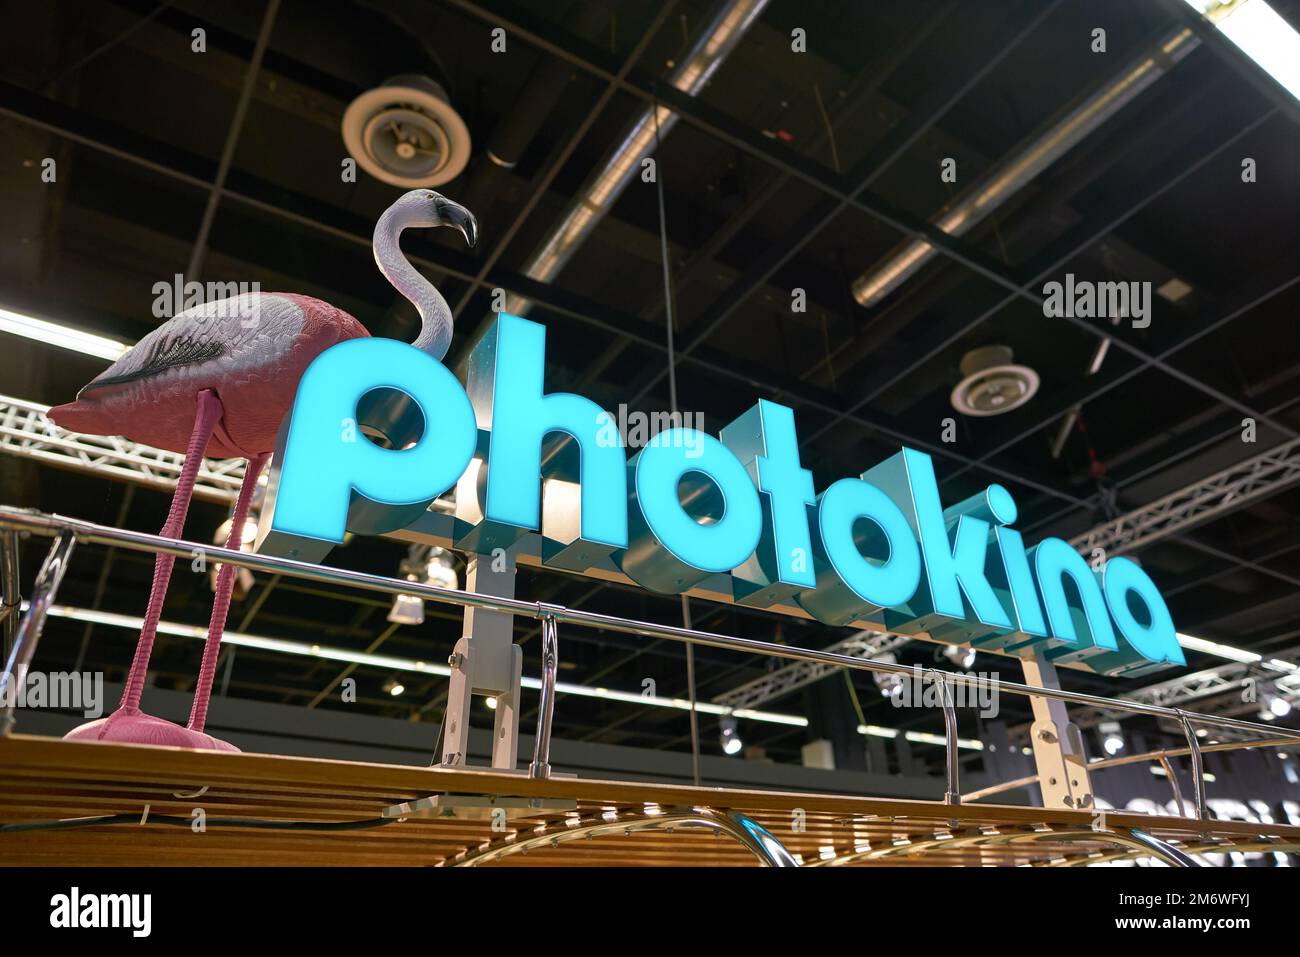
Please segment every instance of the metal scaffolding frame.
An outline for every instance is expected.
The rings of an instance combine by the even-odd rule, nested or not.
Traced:
[[[168,492],[174,489],[184,461],[183,454],[166,451],[119,437],[72,433],[58,427],[47,417],[49,406],[0,394],[0,452],[71,470],[106,476]],[[243,459],[219,459],[203,458],[193,492],[196,498],[221,504],[234,504],[248,463]]]
[[[1098,547],[1111,556],[1127,553],[1260,499],[1268,497],[1300,481],[1300,439],[1281,444],[1094,528],[1071,540],[1073,546],[1087,556]]]
[[[1150,685],[1124,695],[1121,700],[1170,708],[1177,708],[1187,703],[1217,695],[1233,693],[1239,694],[1245,690],[1243,682],[1252,678],[1259,682],[1270,681],[1278,685],[1285,696],[1300,695],[1300,645],[1274,654],[1265,660],[1253,663],[1231,662]],[[1072,713],[1072,720],[1081,729],[1093,728],[1105,721],[1121,720],[1128,715],[1114,709],[1096,708],[1083,708]],[[1030,724],[1009,728],[1009,736],[1014,743],[1028,738]]]
[[[779,668],[713,698],[713,702],[736,709],[751,709],[803,687],[839,670],[839,667],[821,662],[806,662],[800,661]],[[904,636],[868,631],[860,631],[825,648],[827,652],[859,658],[873,659],[909,643],[911,639]]]

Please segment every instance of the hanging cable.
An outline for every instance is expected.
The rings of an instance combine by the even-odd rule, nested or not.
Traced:
[[[667,354],[670,412],[674,417],[678,412],[677,388],[675,370],[674,323],[673,299],[666,227],[666,215],[661,170],[658,165],[660,154],[659,102],[656,85],[652,90],[652,110],[654,119],[656,163],[654,177],[656,185],[665,301]],[[693,644],[687,642],[685,651],[687,668],[690,730],[692,750],[692,782],[697,786],[701,784],[700,761],[700,745],[697,707]],[[683,626],[688,629],[692,628],[689,598],[684,593],[681,597]]]
[[[250,818],[209,817],[203,822],[204,827],[268,829],[273,830],[342,831],[368,829],[395,823],[399,818],[377,818],[346,821],[291,821]],[[0,834],[126,824],[139,825],[143,822],[139,814],[131,813],[76,818],[0,824]],[[193,828],[196,818],[167,815],[149,815],[146,823],[188,828]]]

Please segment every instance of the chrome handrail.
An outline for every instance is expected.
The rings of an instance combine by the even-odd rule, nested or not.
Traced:
[[[1188,756],[1192,753],[1189,747],[1156,750],[1134,754],[1128,754],[1090,761],[1086,766],[1089,772],[1148,761],[1159,761],[1171,778],[1171,785],[1178,807],[1183,808],[1183,798],[1168,762],[1168,758]],[[1268,747],[1281,747],[1294,745],[1295,735],[1284,729],[1273,728],[1274,735],[1265,739],[1197,744],[1200,754],[1215,752]],[[1035,774],[983,787],[962,795],[962,801],[969,802],[1019,788],[1036,784],[1040,778]],[[1276,736],[1279,729],[1286,737]]]
[[[914,675],[914,669],[904,665],[637,620],[575,609],[560,605],[493,596],[242,551],[101,525],[83,520],[0,505],[0,528],[52,537],[69,534],[78,541],[187,558],[200,551],[210,560],[270,573],[391,594],[413,594],[427,600],[518,615],[551,623],[551,636],[559,623],[788,659],[822,663],[853,670],[900,675]],[[1038,697],[1175,720],[1187,731],[1195,765],[1200,761],[1192,724],[1256,733],[1268,737],[1300,741],[1300,733],[1253,722],[1054,688],[1046,688],[998,679],[997,688],[1025,697]],[[985,679],[975,675],[929,669],[930,677],[942,683],[946,703],[952,686],[980,687]],[[952,711],[945,709],[951,792],[956,790]],[[33,595],[31,606],[33,610],[52,600],[52,593]],[[1198,783],[1197,814],[1204,818],[1204,782]],[[39,628],[22,630],[21,641],[39,641]],[[541,711],[547,724],[555,702],[552,695]]]

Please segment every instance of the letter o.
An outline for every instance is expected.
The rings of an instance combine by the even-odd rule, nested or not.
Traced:
[[[692,430],[677,428],[658,433],[631,461],[635,473],[630,489],[629,546],[622,559],[623,570],[642,586],[666,593],[681,593],[713,573],[729,572],[750,558],[758,544],[762,526],[762,511],[756,487],[740,461],[715,437]],[[700,522],[683,506],[678,491],[683,480],[699,489],[706,482],[722,496],[722,513],[709,523]]]
[[[836,482],[823,493],[818,510],[818,520],[821,539],[827,558],[838,575],[857,596],[874,606],[885,607],[903,604],[912,597],[920,581],[921,565],[919,548],[903,513],[890,497],[874,485],[859,479],[847,478]],[[863,517],[876,525],[888,544],[889,554],[882,560],[868,559],[861,554],[854,532],[854,525]]]

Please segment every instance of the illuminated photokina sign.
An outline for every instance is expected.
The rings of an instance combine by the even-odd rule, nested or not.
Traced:
[[[1038,645],[1057,663],[1079,663],[1100,673],[1134,673],[1184,661],[1167,607],[1151,579],[1131,559],[1113,558],[1098,573],[1064,540],[1049,538],[1028,549],[1015,529],[1018,508],[1008,490],[997,484],[945,510],[929,455],[906,448],[855,478],[840,479],[818,494],[800,459],[792,409],[763,399],[715,436],[679,427],[664,430],[629,459],[612,417],[584,396],[544,392],[545,327],[502,313],[472,353],[465,387],[444,365],[410,345],[386,338],[361,338],[340,343],[320,355],[304,374],[277,456],[273,516],[261,550],[295,557],[321,556],[348,531],[375,534],[403,528],[424,513],[435,498],[456,484],[455,547],[482,554],[509,547],[530,531],[540,531],[543,564],[579,572],[610,561],[636,583],[660,593],[682,593],[716,573],[730,574],[734,601],[759,608],[793,603],[829,626],[865,620],[888,630],[1017,654]],[[359,426],[378,421],[390,449],[358,435]]]

